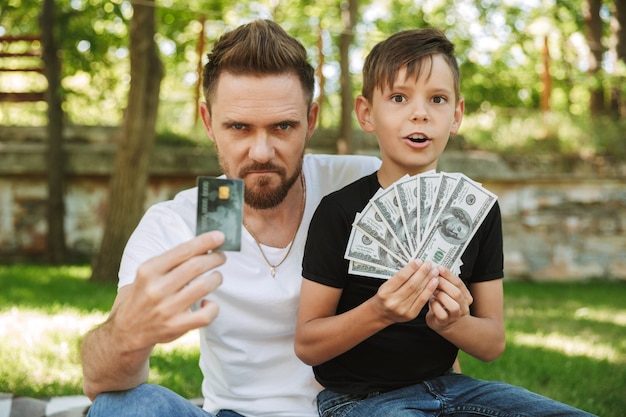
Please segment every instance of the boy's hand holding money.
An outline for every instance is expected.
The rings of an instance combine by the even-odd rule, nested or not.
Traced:
[[[429,311],[426,316],[426,320],[429,327],[438,332],[442,331],[455,323],[463,317],[470,314],[470,306],[473,302],[473,298],[470,292],[462,280],[445,267],[439,266],[439,284],[429,301]]]
[[[423,262],[417,258],[409,263],[380,286],[375,297],[380,314],[390,324],[409,321],[417,317],[424,306],[432,297],[438,287],[439,279],[439,270],[429,262]]]

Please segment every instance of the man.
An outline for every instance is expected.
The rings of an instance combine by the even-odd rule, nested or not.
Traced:
[[[109,320],[86,335],[82,347],[85,394],[95,400],[89,415],[210,416],[317,416],[314,399],[319,389],[309,367],[298,360],[292,349],[301,277],[301,260],[309,222],[321,197],[377,169],[381,161],[375,158],[304,155],[305,147],[314,130],[319,108],[313,101],[314,75],[303,46],[272,21],[255,21],[225,34],[216,44],[203,71],[205,102],[200,109],[208,135],[215,144],[221,168],[227,177],[242,178],[245,186],[242,244],[241,252],[218,252],[225,236],[215,231],[195,237],[196,189],[185,190],[173,199],[150,208],[129,240],[121,263],[119,289]],[[194,328],[200,328],[203,411],[165,388],[146,384],[150,353],[155,344],[172,341]]]

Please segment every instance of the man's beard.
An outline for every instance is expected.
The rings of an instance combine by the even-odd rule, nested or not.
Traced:
[[[284,168],[277,166],[270,162],[266,163],[258,163],[254,162],[249,165],[242,167],[237,174],[236,178],[244,178],[247,173],[253,171],[272,171],[276,173],[280,176],[281,182],[277,187],[269,188],[270,178],[260,178],[251,186],[245,185],[244,196],[245,203],[254,209],[261,210],[269,209],[277,207],[285,198],[289,191],[296,182],[301,174],[302,168],[303,154],[299,159],[298,163],[292,174],[288,177]],[[223,173],[228,173],[228,165],[223,159],[218,150],[218,160]]]

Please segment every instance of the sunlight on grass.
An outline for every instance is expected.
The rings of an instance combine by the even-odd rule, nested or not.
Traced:
[[[27,380],[30,387],[37,392],[38,387],[53,386],[76,386],[82,378],[79,354],[79,343],[81,335],[105,318],[104,314],[81,315],[73,312],[66,312],[51,316],[47,314],[31,310],[25,310],[14,307],[10,310],[0,314],[0,361],[3,365],[0,378],[4,377],[5,372],[9,375],[20,375],[19,379],[13,376],[11,380],[18,380],[23,385]]]
[[[576,319],[582,319],[591,320],[597,322],[613,324],[619,326],[626,327],[626,311],[617,311],[608,309],[604,309],[584,307],[576,310],[575,315]]]
[[[36,310],[14,307],[0,315],[0,361],[3,365],[0,374],[0,379],[10,380],[4,376],[12,375],[12,379],[31,387],[35,392],[48,386],[72,386],[79,387],[82,377],[79,348],[82,336],[95,326],[103,322],[107,317],[105,313],[79,314],[70,310],[51,315]],[[155,346],[154,356],[192,358],[197,357],[192,361],[196,364],[199,353],[198,331],[192,331],[173,342]],[[153,381],[163,383],[169,374],[161,375],[159,370],[153,370]]]
[[[583,336],[571,336],[557,333],[543,334],[533,334],[518,332],[511,336],[510,342],[517,345],[547,349],[559,352],[569,356],[582,356],[600,360],[606,360],[615,364],[626,364],[626,357],[616,349],[614,347],[596,340],[589,339],[583,340]]]

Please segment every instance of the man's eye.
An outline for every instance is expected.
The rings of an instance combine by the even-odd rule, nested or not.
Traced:
[[[292,127],[293,127],[293,124],[288,122],[282,122],[277,125],[277,128],[280,130],[287,130]]]
[[[400,103],[405,101],[405,99],[402,95],[396,94],[398,95],[394,95],[391,97],[391,101],[396,103]]]
[[[245,125],[242,123],[233,123],[232,125],[231,123],[231,128],[235,130],[241,130],[245,128]]]

